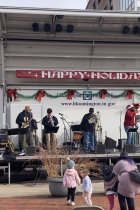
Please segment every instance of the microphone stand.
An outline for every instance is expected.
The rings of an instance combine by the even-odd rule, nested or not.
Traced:
[[[119,126],[120,134],[120,140],[121,138],[121,117],[122,111],[120,111],[120,128]]]
[[[30,137],[29,140],[30,138],[30,147],[31,145],[31,134],[30,136],[31,131],[31,117],[32,119],[31,113],[31,109],[30,112],[28,113],[30,113],[29,126],[29,130],[28,130]],[[28,144],[28,146],[29,146],[29,145]]]
[[[71,135],[71,126],[70,125],[64,117],[65,116],[61,115],[61,118],[63,122],[64,128],[64,142],[65,140],[65,134],[66,136],[66,146],[67,144],[67,138],[68,134],[67,133],[67,129],[65,123],[65,121],[70,128],[70,146],[69,155],[71,155],[72,148]]]

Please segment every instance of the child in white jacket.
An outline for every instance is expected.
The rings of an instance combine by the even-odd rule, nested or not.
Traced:
[[[81,189],[83,193],[82,198],[83,196],[84,205],[88,206],[92,206],[91,195],[93,190],[92,186],[91,181],[88,175],[89,174],[88,170],[84,169],[80,171],[80,175],[83,179],[82,180],[82,189]]]

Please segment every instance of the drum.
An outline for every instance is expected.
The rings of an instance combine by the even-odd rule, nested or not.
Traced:
[[[74,132],[73,135],[73,141],[78,141],[82,138],[83,134],[82,132]]]

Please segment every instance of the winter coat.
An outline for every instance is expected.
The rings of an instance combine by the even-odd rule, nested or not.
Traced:
[[[124,160],[120,160],[114,167],[113,171],[117,176],[114,177],[110,182],[106,182],[106,186],[111,189],[113,188],[114,184],[115,183],[116,183],[117,178],[118,174],[120,176],[118,188],[118,193],[126,197],[133,198],[136,194],[140,194],[140,184],[133,182],[130,178],[129,172],[136,169],[138,167],[135,165],[133,165],[128,162]]]
[[[125,116],[124,125],[125,126],[134,126],[135,123],[134,120],[136,113],[137,112],[132,112],[128,109],[126,112]]]
[[[49,122],[50,117],[47,115],[43,118],[42,123],[43,124],[45,129],[49,127],[53,127],[53,124],[52,126],[51,122]],[[58,125],[58,121],[56,117],[55,116],[51,116],[51,117],[54,122],[54,126],[56,126]]]
[[[63,186],[69,188],[73,188],[77,186],[77,183],[79,186],[81,182],[77,172],[75,169],[67,169],[65,172],[63,179]]]
[[[90,176],[87,176],[83,178],[82,183],[82,192],[86,191],[90,192],[94,191],[93,190],[90,178],[88,177]]]
[[[95,114],[91,115],[90,113],[86,114],[85,114],[82,120],[81,125],[85,125],[84,132],[94,132],[96,121],[97,123],[97,118]]]
[[[27,120],[27,122],[30,120],[32,121],[29,122],[30,130],[31,131],[33,131],[33,129],[36,130],[38,129],[36,124],[36,120],[34,119],[33,119],[31,120],[32,117],[31,113],[30,112],[26,113],[25,114],[25,110],[24,110],[20,113],[19,114],[16,119],[16,125],[17,123],[20,129],[22,126],[22,121],[23,123],[27,123],[26,122],[24,122],[26,116]],[[28,128],[26,129],[27,131],[28,133]]]

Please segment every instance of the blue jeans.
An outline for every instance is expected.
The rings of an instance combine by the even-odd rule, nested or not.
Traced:
[[[84,150],[87,150],[88,148],[88,144],[90,139],[90,150],[94,150],[94,133],[92,132],[84,132],[84,145],[83,143]]]
[[[126,144],[133,144],[134,138],[133,132],[128,132],[129,129],[134,127],[130,126],[124,126],[125,131],[127,134],[127,140]]]

